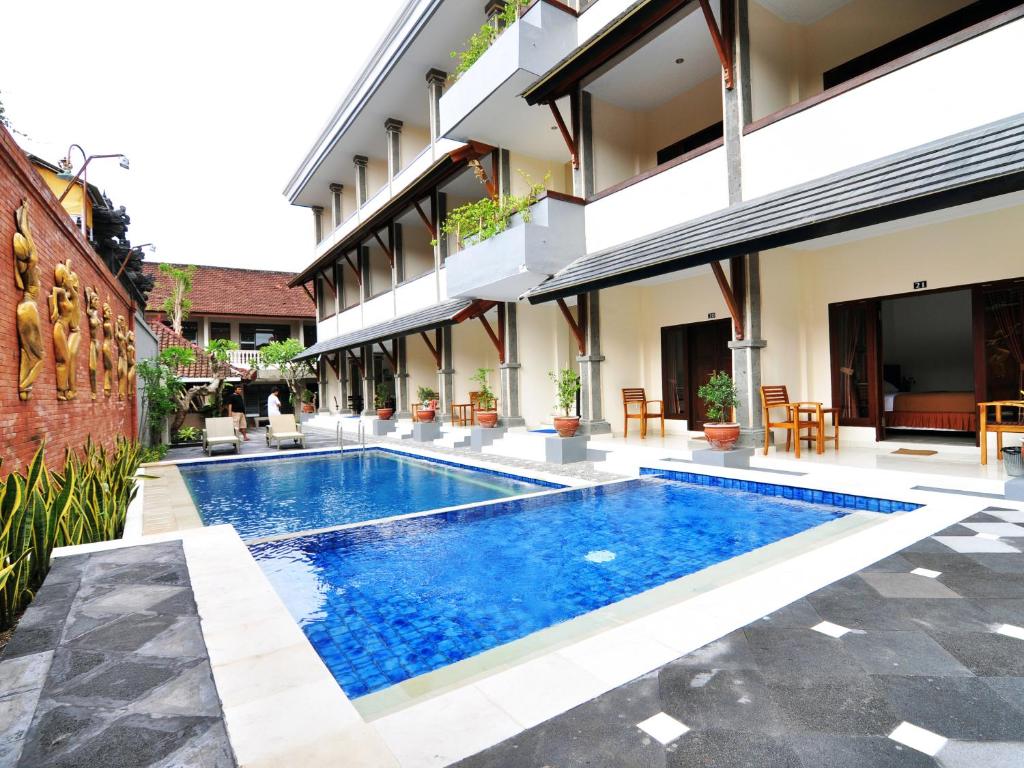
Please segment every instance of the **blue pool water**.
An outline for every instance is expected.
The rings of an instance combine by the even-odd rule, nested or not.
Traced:
[[[187,465],[179,467],[205,524],[233,524],[243,539],[303,531],[450,506],[486,501],[545,489],[537,483],[374,450],[342,456],[336,453],[321,456]]]
[[[651,478],[610,486],[570,491],[538,499],[512,500],[480,508],[256,545],[250,550],[347,694],[355,698],[460,660],[839,517],[847,511],[830,506],[729,489],[711,488],[662,479]]]

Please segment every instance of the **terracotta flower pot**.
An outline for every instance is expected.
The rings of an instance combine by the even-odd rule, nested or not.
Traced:
[[[431,409],[421,409],[417,411],[416,416],[417,421],[424,423],[433,422],[435,415],[435,411]]]
[[[553,421],[553,425],[560,437],[573,437],[578,430],[580,419],[577,415],[573,417],[555,417]]]
[[[706,423],[704,426],[704,432],[707,442],[713,450],[724,451],[731,450],[740,437],[740,425],[737,423]]]
[[[476,420],[479,426],[487,428],[491,428],[495,427],[497,423],[498,415],[496,411],[491,410],[489,411],[476,411]]]
[[[315,408],[312,403],[302,403],[302,413],[315,413]]]
[[[377,418],[381,420],[390,420],[394,414],[394,408],[378,408],[376,412],[377,414]]]

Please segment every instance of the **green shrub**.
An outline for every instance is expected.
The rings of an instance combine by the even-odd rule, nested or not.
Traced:
[[[478,368],[475,374],[471,377],[471,381],[476,383],[478,387],[478,402],[480,410],[487,411],[494,410],[496,397],[489,385],[489,376],[493,369],[485,368]]]
[[[712,422],[720,422],[728,420],[731,416],[731,410],[738,405],[738,395],[736,387],[730,375],[722,371],[712,372],[707,382],[698,388],[698,397],[705,402],[708,419]]]
[[[564,412],[565,417],[569,417],[571,408],[576,406],[576,397],[580,389],[580,377],[578,372],[571,368],[563,368],[557,374],[549,371],[549,377],[556,385],[556,399],[558,408]]]
[[[201,437],[201,431],[198,427],[190,426],[180,428],[177,432],[176,437],[178,442],[193,442],[197,440]]]
[[[164,444],[157,444],[155,445],[141,448],[139,460],[141,464],[160,462],[165,458],[168,452],[168,446]]]
[[[506,6],[495,18],[482,25],[479,30],[468,39],[464,51],[450,51],[451,58],[459,59],[453,75],[456,79],[467,71],[486,51],[507,27],[515,23],[518,19],[520,10],[528,6],[531,0],[508,0]]]
[[[506,195],[497,200],[488,197],[455,208],[450,211],[441,225],[440,232],[445,235],[454,234],[457,241],[457,247],[461,249],[466,241],[470,241],[474,244],[484,241],[506,230],[510,219],[515,215],[520,215],[524,222],[530,222],[531,216],[529,208],[538,201],[550,179],[549,174],[543,183],[538,184],[530,183],[529,192],[524,196]]]
[[[56,547],[116,539],[122,534],[128,507],[136,492],[134,476],[140,462],[140,446],[120,439],[111,453],[89,441],[80,455],[70,450],[66,453],[63,472],[49,472],[44,463],[44,446],[38,449],[25,474],[12,473],[0,481],[0,630],[10,627],[23,609],[33,598],[49,570],[52,550]]]

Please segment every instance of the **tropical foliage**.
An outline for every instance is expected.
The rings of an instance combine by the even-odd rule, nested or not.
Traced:
[[[52,472],[45,467],[43,446],[38,449],[25,474],[12,473],[0,482],[0,629],[10,627],[23,608],[31,601],[49,571],[52,549],[56,547],[116,539],[122,534],[128,507],[136,492],[134,477],[140,461],[140,447],[135,443],[120,441],[112,452],[88,442],[80,455],[72,451],[67,452],[62,473]]]
[[[417,389],[417,397],[420,403],[426,406],[429,402],[438,398],[437,392],[432,388],[428,386],[419,386]]]
[[[181,334],[183,321],[188,317],[192,304],[189,295],[192,289],[194,275],[197,269],[196,265],[189,265],[180,267],[167,263],[160,263],[158,268],[161,273],[167,276],[171,284],[171,289],[167,298],[163,301],[161,308],[167,316],[175,333]]]
[[[580,389],[580,377],[578,372],[571,368],[563,368],[557,373],[549,372],[549,376],[556,386],[556,397],[558,408],[563,411],[565,416],[569,417],[571,408],[576,406],[576,397]]]
[[[493,410],[495,406],[495,395],[489,385],[489,376],[493,369],[479,368],[470,380],[478,385],[478,395],[477,397],[480,410],[487,411]]]
[[[290,400],[293,406],[296,404],[296,396],[304,387],[301,383],[303,379],[315,377],[315,371],[307,359],[297,360],[296,358],[305,348],[297,339],[289,338],[266,344],[260,351],[261,361],[265,367],[275,367],[279,369],[288,386]]]
[[[496,199],[488,197],[458,207],[449,212],[439,229],[443,235],[455,235],[458,249],[463,248],[466,243],[475,244],[486,240],[506,230],[511,217],[518,215],[527,223],[531,220],[530,207],[537,202],[541,194],[545,191],[548,177],[544,177],[546,182],[538,184],[530,183],[528,194],[520,196],[508,194]]]
[[[520,11],[528,5],[531,0],[508,0],[503,10],[494,17],[490,19],[475,33],[468,39],[464,51],[450,51],[451,58],[459,60],[453,75],[456,79],[466,72],[486,51],[507,27],[515,23],[518,19]]]
[[[698,397],[705,403],[707,416],[710,422],[721,422],[730,418],[732,409],[738,405],[738,394],[737,389],[730,375],[721,370],[712,373],[707,382],[698,388]]]

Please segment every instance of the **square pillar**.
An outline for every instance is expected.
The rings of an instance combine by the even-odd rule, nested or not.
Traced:
[[[356,176],[356,206],[358,210],[367,201],[367,173],[368,157],[360,155],[354,155],[353,160]]]
[[[323,206],[312,206],[314,229],[315,244],[319,244],[323,239]]]
[[[601,364],[605,359],[601,353],[600,340],[600,314],[599,291],[593,291],[587,295],[587,310],[585,314],[583,331],[585,335],[587,354],[576,357],[580,367],[581,386],[580,397],[580,428],[584,434],[602,434],[611,432],[611,424],[604,419],[601,374]]]
[[[525,420],[521,414],[521,365],[518,358],[518,337],[517,304],[509,301],[504,307],[504,320],[505,362],[500,365],[500,422],[505,427],[525,426]]]
[[[373,352],[372,345],[364,345],[361,349],[361,353],[364,369],[362,392],[364,400],[363,414],[374,413],[374,389],[375,385]]]
[[[392,118],[388,118],[384,123],[386,134],[386,147],[388,166],[388,179],[394,179],[401,169],[401,153],[400,138],[403,125],[403,121]]]
[[[437,417],[439,421],[446,421],[450,419],[451,406],[454,396],[454,376],[455,372],[453,359],[452,336],[452,326],[441,327],[441,340],[442,366],[438,373],[438,380],[439,408],[441,412]]]
[[[448,75],[444,71],[432,68],[426,73],[426,80],[428,88],[428,104],[431,141],[435,142],[440,138],[440,115],[439,104]]]
[[[395,375],[396,385],[396,419],[411,418],[411,404],[409,390],[409,377],[407,361],[407,338],[403,336],[396,339],[395,345],[397,370]]]
[[[342,414],[351,414],[352,411],[348,403],[348,362],[346,353],[343,349],[342,351],[337,352],[338,380],[338,412]]]
[[[331,183],[329,187],[332,194],[332,221],[335,228],[339,226],[343,220],[342,198],[343,184]]]

